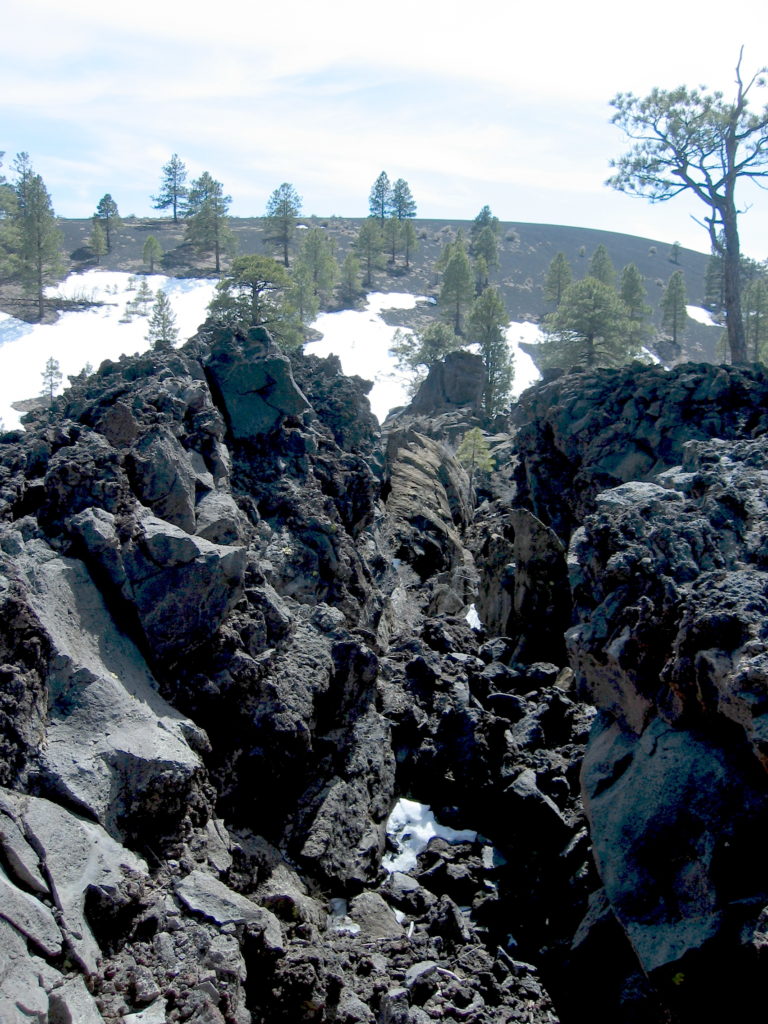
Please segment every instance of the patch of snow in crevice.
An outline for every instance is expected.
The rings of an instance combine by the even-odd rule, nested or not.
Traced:
[[[477,612],[475,604],[471,604],[465,616],[465,620],[471,628],[479,630],[483,628],[482,623]]]
[[[479,836],[474,830],[458,830],[439,824],[429,806],[402,797],[395,806],[387,822],[386,831],[396,849],[397,853],[385,855],[381,864],[387,872],[399,871],[406,873],[416,867],[418,855],[424,851],[432,838],[439,837],[451,843],[466,842],[475,842]]]

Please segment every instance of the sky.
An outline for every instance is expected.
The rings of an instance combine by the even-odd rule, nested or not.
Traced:
[[[598,0],[469,4],[455,0],[393,0],[378,6],[356,0],[284,0],[279,4],[221,0],[211,8],[176,1],[107,4],[100,0],[7,0],[0,39],[0,144],[7,168],[14,153],[26,150],[45,181],[59,216],[88,217],[103,194],[112,194],[123,215],[149,216],[163,165],[176,152],[194,178],[207,169],[232,197],[232,215],[261,216],[272,191],[285,180],[296,186],[306,215],[366,216],[371,185],[381,170],[409,182],[421,218],[473,218],[486,203],[502,221],[556,223],[620,231],[708,252],[707,232],[693,221],[705,211],[691,196],[655,205],[605,187],[611,163],[627,146],[620,129],[610,124],[610,99],[618,93],[702,85],[731,94],[739,49],[744,44],[744,71],[754,72],[768,57],[758,44],[768,38],[768,7],[763,0],[732,0],[725,9],[715,3],[633,6]],[[743,189],[742,249],[755,259],[768,258],[768,192]],[[755,94],[758,109],[768,102],[768,88]]]

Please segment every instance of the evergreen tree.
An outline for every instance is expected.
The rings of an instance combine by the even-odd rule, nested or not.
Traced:
[[[353,306],[361,294],[361,284],[360,280],[361,272],[360,260],[354,252],[349,251],[344,259],[341,270],[340,297],[343,303],[348,306]]]
[[[498,218],[492,212],[489,206],[485,205],[481,210],[474,220],[470,230],[470,251],[474,256],[476,243],[480,235],[486,228],[490,228],[498,241],[501,231],[501,226]]]
[[[148,316],[150,308],[155,300],[155,296],[149,286],[146,279],[142,277],[135,295],[126,305],[124,318],[127,323],[135,316]]]
[[[509,317],[498,289],[490,286],[475,300],[469,319],[471,341],[478,343],[485,370],[484,407],[487,416],[493,416],[503,408],[508,398],[514,375],[514,365],[506,338],[506,329]]]
[[[44,314],[44,286],[57,280],[63,271],[60,249],[61,238],[49,194],[41,177],[33,171],[28,155],[20,152],[13,165],[17,176],[14,187],[15,195],[15,234],[19,244],[18,264],[24,289],[36,297],[38,311],[38,318],[42,321]]]
[[[306,271],[312,284],[314,294],[321,303],[328,303],[339,274],[338,264],[335,257],[333,241],[326,231],[319,227],[312,227],[302,233],[298,254],[295,260],[295,265]]]
[[[376,218],[382,223],[391,214],[392,200],[392,190],[387,173],[382,171],[374,183],[369,196],[369,207],[370,215]]]
[[[210,322],[234,328],[265,327],[283,346],[292,347],[301,343],[302,334],[301,322],[295,309],[287,299],[292,285],[291,277],[283,265],[270,257],[252,254],[236,257],[232,262],[230,272],[222,277],[217,286],[215,295],[208,307]],[[304,315],[310,317],[311,310],[304,310]]]
[[[111,252],[112,246],[112,237],[113,233],[122,223],[116,203],[110,194],[105,194],[98,203],[94,217],[100,221],[105,235],[107,252]]]
[[[478,426],[467,431],[463,436],[456,453],[456,459],[467,471],[469,479],[469,495],[471,501],[474,488],[474,481],[477,474],[488,475],[494,470],[495,466],[494,460],[490,453],[490,449],[483,432]]]
[[[169,162],[162,169],[162,177],[159,195],[151,197],[154,209],[163,210],[171,208],[173,217],[173,223],[177,223],[179,214],[182,210],[188,191],[186,187],[187,170],[183,162],[179,158],[174,152]]]
[[[149,266],[149,273],[154,274],[155,263],[159,261],[163,255],[163,250],[154,235],[149,235],[143,248],[143,262]]]
[[[172,349],[179,336],[176,320],[169,298],[164,291],[158,290],[149,320],[146,339],[151,345],[153,349],[160,350]]]
[[[48,398],[49,406],[52,405],[55,394],[61,385],[63,378],[58,361],[52,357],[49,357],[41,374],[43,387],[41,394]]]
[[[594,278],[609,287],[614,287],[616,275],[615,270],[607,249],[602,243],[596,249],[591,258],[589,264],[588,275]]]
[[[295,233],[297,220],[302,208],[302,199],[292,184],[285,182],[272,192],[268,202],[266,212],[266,242],[275,246],[281,251],[284,266],[289,267],[289,248]]]
[[[753,361],[765,361],[768,350],[768,280],[764,277],[756,277],[745,287],[743,295],[743,310],[748,351]]]
[[[704,299],[704,306],[714,313],[722,313],[725,308],[725,299],[723,261],[721,253],[713,252],[709,258],[705,274]]]
[[[296,259],[290,274],[290,285],[286,294],[288,303],[302,324],[307,324],[316,318],[319,310],[319,302],[310,268]]]
[[[401,229],[401,238],[406,268],[410,268],[410,261],[411,255],[418,247],[418,241],[415,228],[410,220],[402,222]]]
[[[476,260],[482,258],[488,271],[497,269],[499,265],[499,250],[498,235],[490,225],[486,225],[479,231],[471,242],[470,251]]]
[[[422,330],[417,332],[396,332],[391,349],[400,369],[411,374],[416,385],[422,381],[430,368],[438,363],[450,352],[462,347],[463,342],[446,323],[434,321]]]
[[[230,196],[224,194],[223,184],[212,177],[209,172],[205,172],[191,183],[187,197],[185,212],[187,222],[186,233],[187,240],[201,252],[211,252],[214,256],[216,274],[221,271],[221,254],[233,246],[233,238],[228,225],[227,213],[232,200]]]
[[[548,338],[541,347],[541,359],[545,366],[566,369],[582,363],[589,368],[600,366],[617,366],[629,361],[635,354],[631,342],[629,321],[625,307],[615,290],[590,275],[568,287],[557,310],[545,318],[543,327]]]
[[[669,200],[684,192],[692,192],[709,211],[704,219],[713,250],[723,257],[725,310],[729,344],[733,362],[745,362],[747,355],[741,306],[741,270],[736,189],[741,180],[763,181],[768,173],[768,106],[756,115],[749,108],[751,90],[764,84],[762,68],[745,81],[741,71],[743,47],[736,67],[736,95],[728,102],[721,93],[680,87],[671,91],[656,89],[642,99],[630,93],[619,93],[611,102],[616,111],[613,120],[633,143],[629,151],[612,164],[617,171],[607,184],[621,191],[657,202]]]
[[[649,333],[648,317],[652,308],[646,303],[647,295],[642,274],[634,263],[630,263],[623,268],[621,278],[620,296],[625,306],[630,323],[630,340],[632,349],[639,349]]]
[[[18,270],[18,254],[20,247],[18,230],[17,209],[18,205],[15,192],[12,186],[8,184],[4,175],[0,174],[0,279],[11,275]],[[0,166],[2,166],[2,159],[4,152],[0,150]]]
[[[472,301],[474,293],[472,272],[463,237],[459,235],[456,240],[445,247],[440,263],[444,265],[443,275],[439,300],[444,318],[452,321],[455,334],[462,334],[463,319],[466,308]]]
[[[390,254],[390,263],[393,267],[396,262],[398,247],[401,231],[401,222],[393,216],[388,218],[384,223],[384,228]]]
[[[661,302],[662,322],[662,329],[668,333],[673,345],[678,346],[685,329],[688,318],[686,307],[686,290],[683,272],[679,270],[672,274],[664,291]]]
[[[89,237],[89,246],[96,260],[98,266],[106,252],[106,240],[104,231],[98,218],[94,217],[92,221],[92,228]]]
[[[565,292],[572,282],[572,271],[571,266],[564,253],[558,252],[552,260],[548,269],[544,287],[544,295],[547,300],[559,306]]]
[[[479,296],[489,284],[489,271],[487,262],[484,256],[479,255],[474,258],[473,265],[475,284],[475,293]]]
[[[416,204],[412,196],[410,188],[407,182],[403,179],[399,177],[394,183],[391,190],[390,209],[391,216],[400,221],[416,216]]]
[[[361,224],[355,244],[356,250],[360,255],[364,272],[364,286],[370,289],[373,285],[373,271],[381,268],[383,261],[382,251],[384,243],[379,222],[375,217],[369,217]]]
[[[679,264],[679,258],[681,250],[680,242],[675,241],[670,248],[669,256],[669,260],[675,264]]]

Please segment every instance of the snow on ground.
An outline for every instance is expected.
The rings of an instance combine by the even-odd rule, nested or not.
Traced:
[[[147,350],[147,317],[134,317],[131,322],[121,323],[127,303],[134,297],[138,278],[126,273],[96,270],[71,275],[49,293],[68,298],[81,298],[104,303],[89,309],[63,313],[55,324],[28,324],[0,312],[0,418],[6,430],[20,426],[20,414],[11,403],[41,395],[43,369],[50,356],[58,361],[65,387],[69,376],[78,374],[89,362],[96,369],[103,360]],[[391,409],[408,403],[408,376],[398,370],[389,351],[396,328],[385,323],[380,314],[385,309],[411,309],[426,298],[407,293],[369,293],[365,310],[321,314],[311,326],[323,334],[322,340],[308,343],[305,350],[319,356],[338,354],[345,374],[360,376],[375,383],[369,396],[374,414],[382,421]],[[162,287],[171,300],[181,343],[194,334],[204,319],[206,307],[212,296],[216,282],[210,279],[179,279],[156,275],[144,277],[153,293]],[[535,324],[510,322],[506,337],[515,358],[514,398],[540,377],[531,358],[519,348],[519,341],[535,343],[542,337]]]
[[[311,326],[323,334],[322,340],[310,342],[305,347],[306,352],[322,357],[334,353],[340,358],[344,373],[349,376],[357,375],[375,383],[368,396],[374,413],[381,422],[391,409],[405,404],[409,401],[407,376],[398,370],[389,351],[397,327],[388,325],[380,316],[384,309],[413,309],[418,301],[426,301],[424,297],[403,293],[375,293],[368,294],[364,311],[352,310],[321,314]]]
[[[128,290],[132,274],[95,270],[71,275],[48,293],[70,298],[82,297],[106,303],[86,310],[63,313],[55,324],[28,324],[0,312],[0,417],[6,430],[20,426],[21,413],[11,407],[13,402],[39,396],[42,389],[42,372],[49,357],[57,359],[65,387],[68,376],[78,374],[88,362],[95,368],[105,359],[117,359],[120,355],[144,351],[149,347],[145,338],[148,321],[146,317],[136,317],[129,323],[120,323],[127,303],[135,296],[135,290]],[[169,296],[175,315],[181,343],[193,335],[205,318],[205,309],[213,294],[215,280],[169,278],[162,275],[144,276],[152,292],[162,289]]]
[[[358,375],[375,383],[368,396],[374,413],[381,422],[390,410],[409,401],[407,375],[398,371],[389,350],[397,327],[388,325],[380,316],[383,309],[413,309],[417,302],[427,301],[425,297],[402,293],[369,293],[364,311],[349,310],[321,314],[311,326],[324,335],[322,340],[308,343],[306,352],[323,357],[333,353],[339,356],[345,375]],[[519,341],[535,343],[542,337],[535,324],[511,322],[505,334],[515,360],[515,377],[512,397],[516,397],[540,377],[531,357],[519,348]]]
[[[710,312],[703,308],[691,305],[687,305],[686,310],[689,317],[698,323],[708,326],[721,326],[714,321]]]
[[[418,855],[425,849],[432,838],[438,836],[449,842],[475,842],[478,834],[471,830],[457,830],[438,824],[429,806],[402,797],[395,806],[387,822],[386,830],[397,850],[397,854],[388,854],[383,858],[382,865],[387,872],[399,871],[407,873],[415,867]]]

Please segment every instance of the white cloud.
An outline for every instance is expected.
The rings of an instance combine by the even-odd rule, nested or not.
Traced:
[[[436,5],[393,0],[380,10],[344,0],[325,6],[306,0],[285,0],[280,6],[222,0],[202,17],[180,2],[108,5],[99,0],[82,0],[65,8],[55,0],[12,0],[0,44],[0,94],[14,99],[1,105],[6,134],[0,145],[9,151],[28,150],[50,189],[60,214],[88,216],[105,190],[116,196],[124,212],[149,213],[163,163],[177,151],[194,175],[209,169],[233,195],[237,214],[260,214],[273,187],[287,179],[304,195],[306,212],[364,214],[369,186],[382,167],[409,180],[424,216],[471,216],[487,201],[506,220],[562,220],[634,232],[639,221],[649,226],[642,232],[706,249],[706,235],[692,224],[685,201],[655,209],[612,194],[604,186],[609,159],[622,151],[621,133],[610,125],[609,99],[617,92],[689,83],[729,89],[745,23],[756,40],[767,16],[752,0],[736,0],[717,32],[683,5],[664,8],[663,17],[621,13],[607,0],[526,5],[468,5],[452,0]],[[764,256],[768,222],[762,195],[743,224],[747,250]],[[744,66],[753,66],[763,55],[747,43]]]

